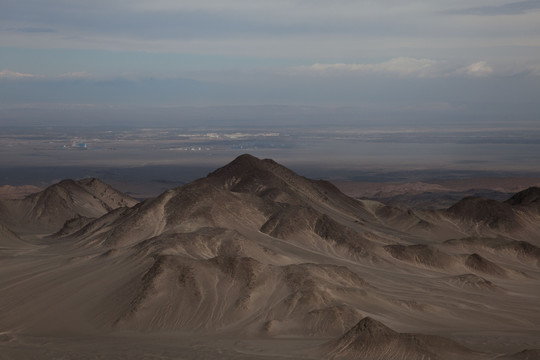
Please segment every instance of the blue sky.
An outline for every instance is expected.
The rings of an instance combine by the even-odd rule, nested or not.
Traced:
[[[538,119],[537,97],[540,92],[540,1],[480,0],[362,0],[156,0],[152,1],[132,0],[83,1],[75,0],[0,0],[0,110],[24,106],[87,104],[170,106],[254,105],[269,104],[382,107],[394,109],[436,109],[443,114],[453,110],[462,115],[469,109],[471,118],[477,116],[482,107],[493,107],[493,114],[516,114],[531,120]]]

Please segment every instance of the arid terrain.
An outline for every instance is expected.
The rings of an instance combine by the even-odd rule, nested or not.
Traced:
[[[540,177],[472,177],[466,176],[460,179],[446,180],[436,179],[429,181],[401,182],[372,182],[343,180],[333,182],[339,189],[349,196],[359,199],[367,199],[379,201],[385,204],[403,208],[426,209],[439,209],[448,208],[466,196],[479,196],[501,201],[506,200],[514,194],[527,188],[540,186]]]
[[[96,179],[65,180],[24,197],[16,194],[0,199],[0,359],[407,359],[540,359],[540,188],[534,186],[520,191],[504,188],[508,195],[503,201],[474,196],[461,198],[443,209],[419,210],[363,199],[349,187],[350,198],[330,182],[302,177],[272,160],[243,155],[205,177],[140,202]],[[449,183],[412,188],[438,192]]]

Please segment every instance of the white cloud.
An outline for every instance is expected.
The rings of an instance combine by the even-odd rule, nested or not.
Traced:
[[[82,71],[83,72],[75,72],[65,73],[58,75],[50,76],[46,76],[39,74],[34,74],[17,72],[4,69],[4,70],[0,71],[0,79],[20,80],[23,79],[32,79],[47,80],[56,79],[60,80],[77,79],[87,79],[93,77],[90,73]]]
[[[3,69],[5,70],[0,71],[0,79],[20,79],[31,78],[35,78],[36,76],[32,74],[16,72]]]
[[[485,61],[479,61],[468,66],[460,69],[457,71],[460,73],[464,73],[470,76],[477,77],[483,77],[488,76],[493,73],[494,69]]]
[[[486,61],[478,61],[466,66],[462,63],[444,60],[438,61],[426,58],[420,59],[405,57],[397,57],[385,62],[377,63],[317,63],[312,65],[289,68],[288,73],[294,75],[342,76],[355,74],[362,75],[369,75],[416,78],[441,78],[459,75],[479,78],[489,76],[495,73],[495,69]],[[540,69],[530,66],[526,69],[536,75]],[[502,75],[507,75],[511,72],[499,69],[498,73]]]
[[[59,80],[82,79],[88,79],[92,78],[92,74],[85,71],[79,71],[66,73],[58,75],[47,76],[40,74],[34,74],[24,73],[3,69],[5,70],[0,71],[0,79],[19,80],[29,79],[48,80]]]
[[[404,57],[398,57],[382,63],[360,64],[348,64],[344,63],[324,64],[318,63],[310,66],[297,68],[299,71],[304,73],[308,72],[319,74],[360,73],[367,74],[392,75],[403,77],[429,77],[434,76],[438,73],[436,68],[437,62],[430,59],[419,59]]]

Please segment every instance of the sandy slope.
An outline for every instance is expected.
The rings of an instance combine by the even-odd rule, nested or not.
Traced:
[[[94,355],[106,358],[328,358],[404,358],[444,359],[465,358],[494,359],[501,354],[516,359],[531,357],[540,346],[540,271],[538,253],[540,220],[533,189],[504,204],[481,200],[466,201],[447,211],[420,212],[392,208],[376,202],[351,200],[329,183],[305,179],[274,162],[245,155],[206,177],[136,205],[94,181],[68,182],[35,195],[23,205],[2,207],[11,225],[0,227],[0,353],[10,358],[90,358]],[[74,213],[81,221],[70,221],[65,229],[46,239],[34,238],[32,248],[16,232],[29,226],[35,234],[51,234],[52,223],[57,231]]]
[[[79,181],[65,180],[51,186],[42,191],[34,193],[22,199],[10,199],[0,200],[0,222],[22,234],[35,234],[42,235],[61,230],[66,221],[74,219],[93,219],[99,217],[116,208],[134,206],[137,201],[117,191],[106,184],[96,179],[84,179]]]

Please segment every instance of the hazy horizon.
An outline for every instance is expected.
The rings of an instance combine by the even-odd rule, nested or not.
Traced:
[[[46,186],[66,178],[96,177],[122,188],[126,183],[155,184],[162,190],[184,184],[204,176],[246,152],[261,158],[271,158],[304,176],[317,179],[386,182],[440,181],[445,179],[489,177],[540,177],[540,131],[533,127],[518,131],[501,126],[487,129],[468,127],[450,128],[446,127],[430,128],[420,126],[399,128],[367,125],[362,129],[345,125],[330,127],[322,125],[307,127],[222,127],[216,126],[176,128],[166,127],[163,123],[161,127],[107,126],[70,127],[54,126],[6,127],[0,137],[0,185],[31,185]]]
[[[428,1],[326,1],[282,0],[271,3],[255,0],[181,2],[165,0],[151,2],[115,0],[106,2],[58,1],[4,1],[0,18],[0,166],[5,168],[42,166],[57,167],[120,168],[199,165],[208,168],[221,166],[246,151],[262,158],[271,158],[313,176],[356,177],[375,172],[431,170],[453,176],[461,171],[497,173],[535,173],[540,167],[540,105],[540,3],[531,0]],[[204,154],[189,154],[178,149],[203,144],[210,149]],[[88,143],[88,152],[63,151],[74,142]],[[279,133],[277,137],[261,138],[257,133]],[[242,139],[230,139],[229,134],[247,133]],[[223,139],[203,136],[217,132]]]

